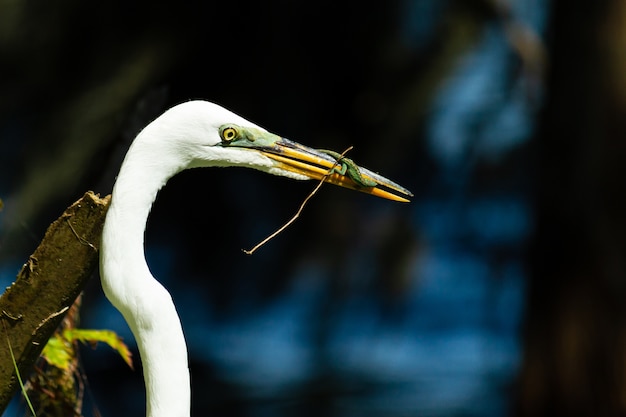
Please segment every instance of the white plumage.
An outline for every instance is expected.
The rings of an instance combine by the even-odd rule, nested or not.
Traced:
[[[144,256],[144,232],[149,212],[158,192],[173,175],[188,168],[209,167],[246,166],[269,173],[299,179],[320,178],[320,166],[330,169],[337,162],[306,147],[282,150],[279,146],[281,139],[248,121],[215,104],[203,101],[190,101],[170,109],[145,128],[134,140],[122,164],[113,192],[102,235],[100,266],[102,285],[107,298],[123,315],[136,339],[143,365],[147,403],[147,417],[189,417],[191,396],[186,344],[180,320],[170,294],[151,274]],[[259,147],[252,141],[245,142],[243,146],[230,146],[219,134],[224,125],[235,125],[243,131],[250,129],[264,137],[263,147]],[[337,173],[326,180],[351,188],[360,189],[349,180]],[[406,195],[411,193],[378,175],[376,179],[382,185]],[[297,168],[285,163],[285,159],[298,154]],[[391,198],[376,188],[361,191]],[[310,163],[311,171],[302,167],[302,163]],[[276,149],[268,149],[268,142]],[[395,197],[402,202],[407,200],[400,197]]]

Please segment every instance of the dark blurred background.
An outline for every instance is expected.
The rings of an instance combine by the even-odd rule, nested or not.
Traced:
[[[626,416],[626,71],[626,2],[615,0],[552,2],[548,0],[394,0],[376,3],[324,1],[312,3],[279,1],[167,2],[25,2],[2,0],[0,4],[0,197],[6,205],[0,216],[0,286],[9,285],[54,218],[88,189],[108,195],[127,147],[139,130],[171,105],[198,98],[214,101],[279,134],[311,146],[339,150],[355,145],[349,156],[414,191],[411,204],[398,204],[327,186],[312,200],[297,223],[250,258],[241,253],[286,221],[314,186],[241,169],[206,169],[179,174],[160,192],[148,225],[145,248],[151,269],[174,295],[188,340],[193,379],[193,416]],[[130,370],[109,348],[81,351],[88,380],[85,415],[136,416],[145,413],[141,372]],[[95,277],[85,292],[82,327],[114,329],[135,349],[131,334],[119,314],[107,303]],[[17,401],[6,416],[23,414]]]

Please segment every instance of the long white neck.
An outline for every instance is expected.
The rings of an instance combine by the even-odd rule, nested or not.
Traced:
[[[144,234],[147,218],[158,191],[169,178],[184,168],[174,155],[168,157],[168,149],[154,149],[147,137],[149,132],[143,132],[134,142],[125,159],[115,185],[102,236],[100,266],[102,285],[107,298],[123,315],[136,339],[142,361],[146,388],[147,417],[186,417],[190,415],[190,398],[191,394],[186,345],[179,317],[168,291],[153,278],[145,261],[144,248]],[[158,168],[154,161],[159,161]]]

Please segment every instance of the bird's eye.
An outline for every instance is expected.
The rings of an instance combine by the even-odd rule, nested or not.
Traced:
[[[237,138],[238,136],[238,132],[236,128],[232,126],[226,126],[221,129],[220,130],[220,134],[223,141],[227,142],[231,142]]]

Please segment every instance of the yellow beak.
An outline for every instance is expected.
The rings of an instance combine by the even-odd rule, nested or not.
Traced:
[[[281,169],[303,175],[313,179],[319,180],[350,189],[370,194],[387,199],[402,202],[409,202],[413,194],[403,187],[367,169],[358,166],[348,159],[336,159],[328,154],[283,138],[273,143],[272,146],[259,149],[264,155],[278,162]],[[342,165],[347,163],[358,169],[359,178],[375,182],[375,186],[363,186],[353,179],[348,171],[345,175],[340,173]]]

